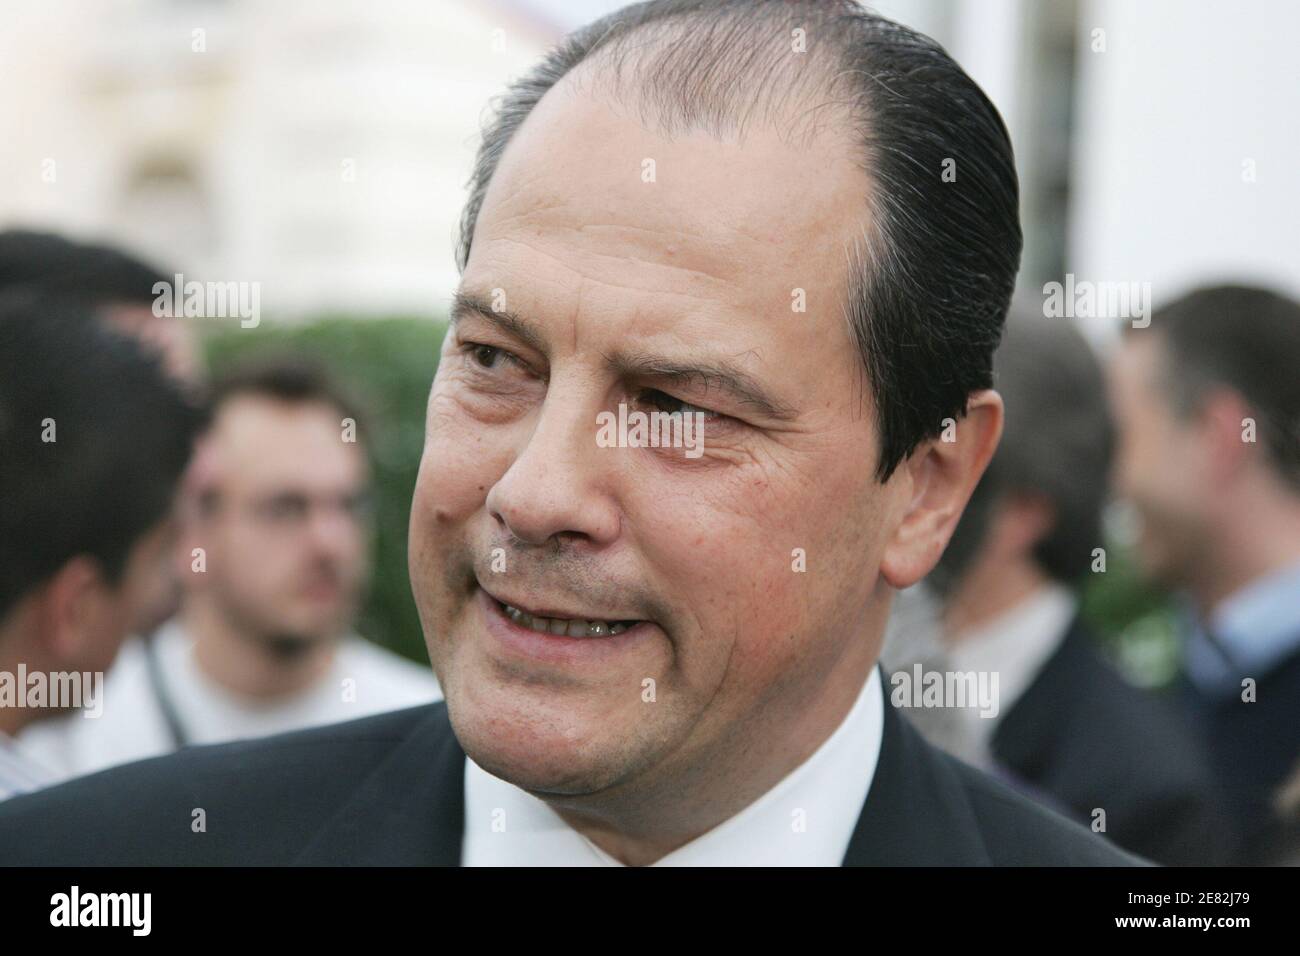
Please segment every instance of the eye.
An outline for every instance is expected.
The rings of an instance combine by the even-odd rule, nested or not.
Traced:
[[[474,372],[496,371],[512,366],[518,370],[531,374],[531,369],[525,361],[503,348],[479,342],[465,341],[458,344],[458,351],[465,356]]]
[[[645,389],[640,394],[640,401],[661,412],[691,414],[701,413],[709,421],[721,421],[727,417],[715,411],[685,402],[657,389]]]
[[[514,357],[501,349],[488,345],[476,343],[467,343],[465,347],[475,362],[484,368],[492,368],[496,366],[498,358],[507,361]]]

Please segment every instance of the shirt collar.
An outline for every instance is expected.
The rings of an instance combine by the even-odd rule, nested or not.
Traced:
[[[850,711],[839,726],[808,759],[741,812],[658,861],[655,866],[840,866],[874,777],[883,735],[883,691],[878,667],[873,667]],[[466,866],[617,866],[622,865],[567,825],[544,801],[490,774],[466,757],[463,862]]]
[[[1296,562],[1260,578],[1239,589],[1220,603],[1211,616],[1208,626],[1193,620],[1187,646],[1186,667],[1191,680],[1205,691],[1237,692],[1242,676],[1261,676],[1300,647],[1300,562]]]

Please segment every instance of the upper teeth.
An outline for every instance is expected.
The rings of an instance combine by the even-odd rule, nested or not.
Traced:
[[[535,616],[507,604],[503,604],[504,611],[511,619],[522,626],[539,632],[558,636],[563,635],[576,638],[607,636],[621,633],[629,628],[633,622],[614,622],[573,619],[549,618]]]

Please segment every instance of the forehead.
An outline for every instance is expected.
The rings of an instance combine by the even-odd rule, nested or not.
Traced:
[[[828,136],[803,146],[784,141],[775,128],[756,125],[739,137],[720,139],[705,131],[680,132],[670,137],[643,126],[627,108],[592,94],[586,87],[562,81],[543,98],[507,147],[489,187],[476,226],[466,283],[487,272],[514,282],[538,281],[554,292],[574,287],[598,298],[609,289],[625,299],[643,293],[695,300],[700,308],[718,307],[789,316],[792,291],[799,287],[824,302],[840,294],[847,271],[846,244],[865,225],[868,181],[847,147]]]
[[[301,486],[361,479],[366,463],[357,443],[344,441],[343,414],[324,402],[287,402],[260,395],[237,395],[225,402],[218,411],[205,450],[214,475],[224,482],[232,484],[277,484]]]

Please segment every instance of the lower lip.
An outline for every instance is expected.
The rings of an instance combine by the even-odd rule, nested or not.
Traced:
[[[479,587],[476,594],[476,602],[484,616],[488,632],[510,653],[549,663],[566,664],[596,664],[619,657],[631,646],[647,638],[656,627],[650,622],[639,622],[620,634],[601,637],[575,638],[564,635],[544,634],[516,623],[507,616],[499,603]]]

